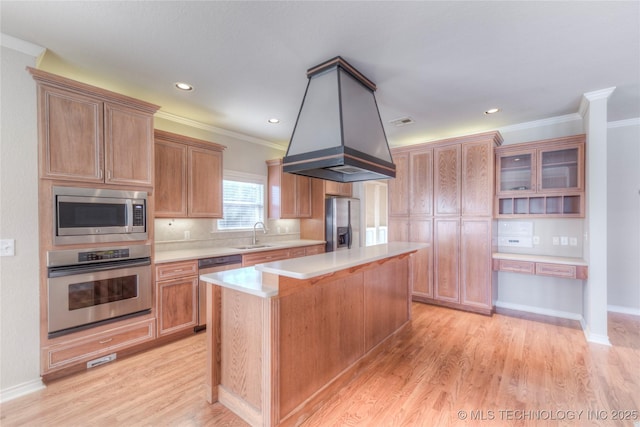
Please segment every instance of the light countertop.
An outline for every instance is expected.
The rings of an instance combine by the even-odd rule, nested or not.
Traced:
[[[519,261],[537,262],[569,265],[588,266],[588,264],[583,258],[564,257],[539,255],[508,253],[497,252],[493,254],[493,259],[497,259]]]
[[[231,247],[220,247],[198,248],[177,250],[165,251],[156,251],[154,260],[155,264],[179,261],[199,259],[211,257],[239,254],[244,254],[265,251],[323,244],[326,243],[324,241],[310,240],[301,239],[303,240],[292,240],[286,241],[266,242],[268,247],[255,248],[251,249],[239,249]]]
[[[207,274],[199,276],[203,281],[226,287],[262,297],[269,297],[277,295],[278,289],[272,285],[262,284],[262,272],[299,279],[307,279],[315,277],[375,261],[396,256],[428,247],[429,244],[408,242],[393,242],[391,243],[326,253],[261,264],[255,266]]]

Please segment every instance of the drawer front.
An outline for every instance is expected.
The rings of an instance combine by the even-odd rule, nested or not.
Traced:
[[[197,275],[198,271],[198,264],[196,259],[192,261],[188,261],[160,264],[156,265],[156,281],[159,281],[169,279],[194,275]]]
[[[250,266],[257,264],[275,261],[290,258],[290,249],[284,249],[282,250],[277,250],[260,252],[249,254],[243,255],[242,259],[242,263],[243,267]]]
[[[506,260],[500,260],[499,265],[499,270],[502,271],[521,273],[528,274],[534,274],[535,268],[535,263],[526,261]]]
[[[322,253],[326,252],[325,251],[325,246],[323,245],[313,245],[315,246],[310,246],[306,247],[305,254],[306,255],[312,255]]]
[[[306,251],[304,247],[300,247],[298,248],[294,248],[290,249],[290,256],[291,258],[302,257],[306,255]]]
[[[122,327],[117,329],[92,336],[84,339],[80,339],[67,343],[45,349],[47,358],[47,369],[51,370],[64,367],[72,364],[93,359],[134,345],[155,339],[155,319],[149,319],[142,322]]]
[[[572,265],[553,264],[543,263],[536,263],[536,274],[541,275],[557,277],[565,278],[569,278],[576,279],[576,266]]]

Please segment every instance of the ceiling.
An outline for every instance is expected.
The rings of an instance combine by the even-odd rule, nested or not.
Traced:
[[[640,117],[640,1],[555,1],[551,2],[525,1],[251,1],[126,1],[0,1],[2,33],[49,49],[45,59],[54,60],[79,76],[89,76],[117,91],[160,105],[163,112],[191,119],[206,125],[287,147],[307,83],[306,70],[339,54],[377,85],[376,100],[390,145],[400,146],[577,113],[583,93],[616,87],[608,102],[609,122]],[[173,85],[178,81],[190,82],[196,89],[190,93],[180,92]],[[389,122],[408,116],[415,123],[397,128]],[[483,111],[497,106],[501,112],[486,116]],[[273,116],[281,120],[276,125],[266,122]]]

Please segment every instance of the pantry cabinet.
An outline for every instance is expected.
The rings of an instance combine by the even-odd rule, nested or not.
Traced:
[[[205,218],[222,218],[223,214],[222,189],[223,181],[223,151],[225,147],[217,144],[163,131],[155,130],[155,217],[176,218],[194,217]]]
[[[492,255],[495,244],[494,233],[493,205],[495,185],[494,148],[502,143],[502,137],[497,131],[416,145],[392,150],[396,171],[396,179],[389,180],[389,241],[406,240],[429,243],[431,247],[417,252],[412,270],[412,294],[414,300],[490,314],[495,300],[496,278],[492,270]]]
[[[268,195],[269,199],[268,212],[269,219],[277,219],[310,218],[312,215],[312,205],[311,178],[304,176],[287,173],[283,172],[281,159],[267,161],[268,169]]]
[[[495,209],[497,217],[584,217],[584,155],[585,135],[575,135],[573,136],[519,144],[508,145],[496,150],[496,192]]]
[[[38,122],[40,146],[39,167],[41,178],[107,184],[151,187],[153,183],[153,115],[159,107],[151,104],[35,69],[28,68],[37,83],[38,103]]]

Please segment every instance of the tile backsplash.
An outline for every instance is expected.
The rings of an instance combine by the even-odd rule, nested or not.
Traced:
[[[252,243],[253,230],[233,231],[216,231],[216,219],[188,218],[178,218],[176,219],[154,219],[155,235],[155,245],[157,250],[173,250],[212,247],[227,247]],[[300,239],[300,229],[299,220],[293,219],[286,220],[266,220],[267,231],[266,235],[260,227],[256,230],[256,237],[258,242],[263,243]]]

